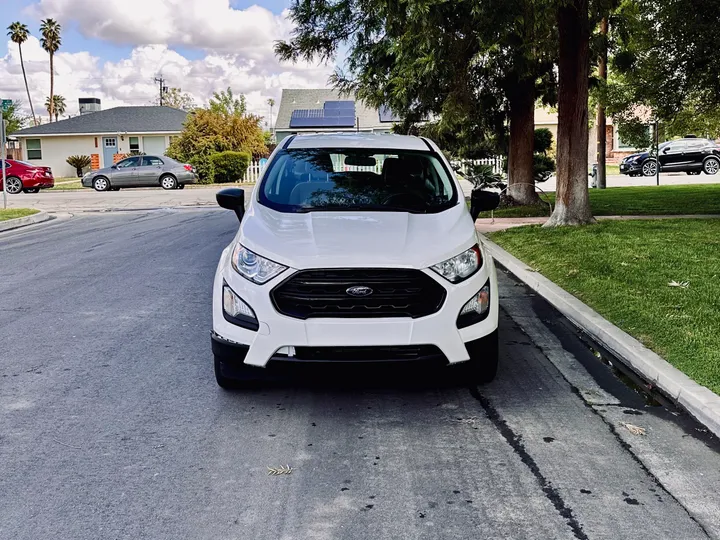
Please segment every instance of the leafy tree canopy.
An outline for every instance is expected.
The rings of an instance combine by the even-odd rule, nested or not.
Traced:
[[[213,166],[210,156],[216,153],[228,151],[246,152],[255,157],[265,155],[267,151],[262,130],[260,125],[261,116],[233,114],[229,116],[223,112],[219,112],[209,109],[198,109],[190,114],[181,134],[173,140],[167,151],[169,157],[194,164],[202,181],[209,183],[213,181]]]
[[[237,96],[234,95],[232,90],[229,86],[227,90],[223,90],[219,92],[214,92],[213,95],[209,102],[209,109],[213,112],[227,117],[234,116],[243,116],[246,112],[246,100],[245,96],[241,94]]]
[[[176,88],[172,87],[162,96],[162,105],[186,111],[192,111],[196,106],[193,97],[188,93],[183,93],[180,88]],[[160,98],[158,97],[153,103],[160,106]]]
[[[2,119],[7,121],[7,133],[8,135],[25,127],[30,117],[26,116],[21,113],[21,102],[16,100],[12,101],[7,111],[2,111]]]

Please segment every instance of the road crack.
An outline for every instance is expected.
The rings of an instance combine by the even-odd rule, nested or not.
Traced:
[[[520,435],[516,434],[486,397],[481,394],[476,387],[472,387],[469,392],[481,405],[487,417],[493,424],[525,465],[526,465],[538,482],[542,491],[571,529],[575,537],[581,540],[589,540],[573,511],[566,503],[559,492],[543,474],[535,461],[525,448]]]

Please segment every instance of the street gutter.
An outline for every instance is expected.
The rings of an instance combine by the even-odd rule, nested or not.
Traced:
[[[29,216],[2,221],[0,221],[0,232],[2,232],[19,228],[47,221],[52,219],[52,215],[45,211],[41,211],[37,213]]]
[[[697,383],[637,340],[604,318],[585,304],[484,236],[481,240],[495,260],[547,301],[576,326],[652,386],[657,388],[675,403],[684,409],[716,435],[720,437],[720,397],[707,388]]]

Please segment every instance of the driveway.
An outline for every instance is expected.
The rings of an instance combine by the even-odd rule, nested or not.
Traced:
[[[238,226],[230,211],[189,209],[79,215],[0,235],[0,517],[0,538],[14,539],[298,539],[690,539],[720,538],[720,461],[717,442],[686,416],[650,403],[618,379],[579,339],[567,322],[501,271],[501,366],[496,382],[471,389],[447,382],[437,373],[408,371],[384,378],[371,371],[361,380],[322,380],[322,372],[283,383],[270,383],[255,391],[228,393],[215,386],[209,336],[211,283],[218,257]],[[291,476],[268,476],[266,467],[294,466]],[[633,435],[622,422],[645,428],[646,435]]]

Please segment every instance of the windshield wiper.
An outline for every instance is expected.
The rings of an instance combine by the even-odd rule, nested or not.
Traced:
[[[305,208],[301,211],[366,211],[371,212],[375,211],[394,212],[421,213],[427,213],[427,208],[412,208],[399,206],[385,205],[329,205],[327,206],[317,206]]]

